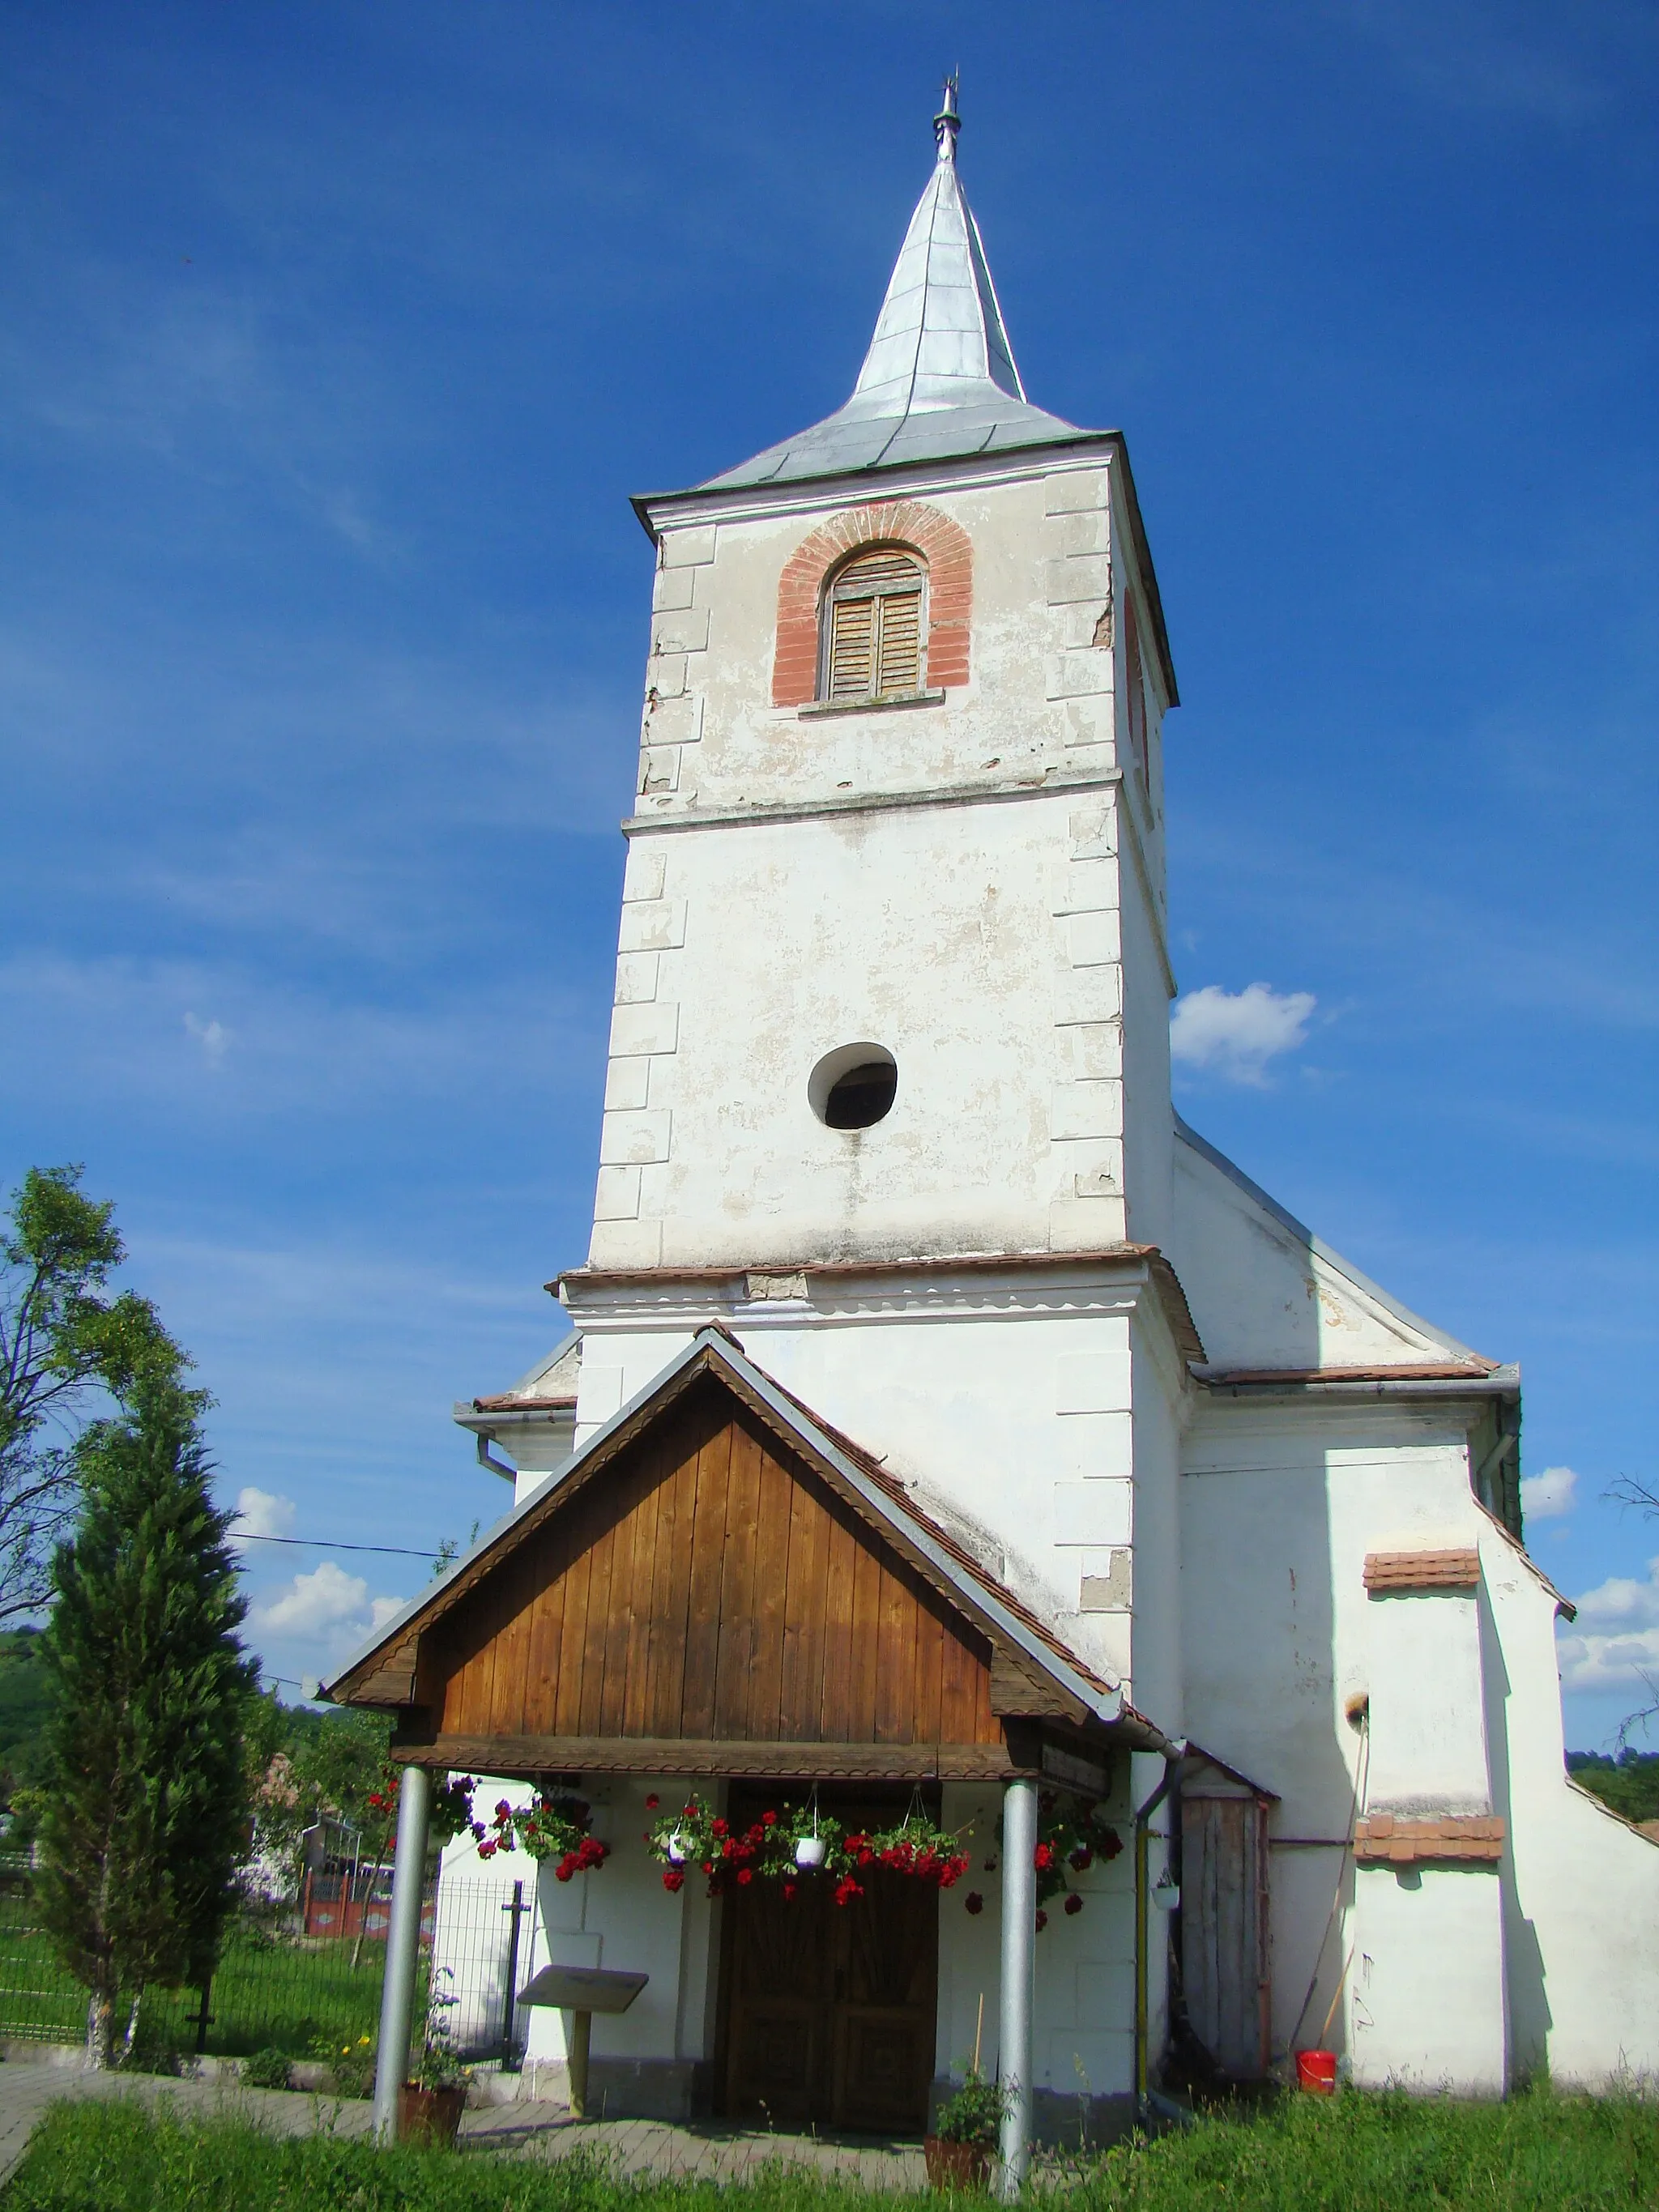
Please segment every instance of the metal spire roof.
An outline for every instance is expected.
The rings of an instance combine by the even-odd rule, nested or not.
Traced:
[[[938,153],[933,172],[912,216],[854,393],[844,406],[826,419],[714,479],[709,488],[760,484],[958,456],[1077,437],[1077,428],[1027,403],[978,231],[955,167],[959,125],[954,80],[950,80],[934,126]]]

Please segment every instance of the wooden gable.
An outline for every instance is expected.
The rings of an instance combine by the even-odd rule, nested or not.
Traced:
[[[635,1771],[837,1776],[988,1775],[1006,1771],[1008,1758],[993,1697],[1008,1668],[990,1637],[775,1431],[719,1381],[703,1374],[418,1635],[411,1690],[395,1747],[424,1763],[499,1771]]]

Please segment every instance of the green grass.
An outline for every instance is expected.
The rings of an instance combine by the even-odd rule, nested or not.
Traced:
[[[347,2043],[378,2029],[385,1947],[368,1942],[354,1970],[349,1942],[330,1942],[315,1948],[250,1937],[238,1931],[230,1939],[212,1984],[207,2051],[236,2057],[273,2047],[295,2057],[309,2057],[315,2037]],[[66,1974],[44,1933],[0,1926],[0,2033],[78,2042],[85,2030],[85,1991]],[[192,1990],[147,1991],[140,2017],[144,2045],[194,2051],[199,1994]]]
[[[1536,2093],[1492,2106],[1348,2094],[1332,2100],[1291,2097],[1251,2118],[1207,2119],[1179,2134],[1122,2146],[1085,2166],[1053,2174],[1045,2197],[1090,2212],[1603,2212],[1659,2204],[1659,2104],[1632,2095],[1593,2100]],[[620,2180],[600,2162],[569,2158],[551,2163],[472,2152],[386,2151],[325,2135],[279,2140],[242,2121],[181,2119],[132,2101],[59,2105],[46,2117],[0,2203],[0,2212],[895,2212],[927,2200],[880,2194],[787,2171],[743,2185]]]

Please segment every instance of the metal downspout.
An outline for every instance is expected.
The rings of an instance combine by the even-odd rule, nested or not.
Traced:
[[[1019,2197],[1029,2170],[1031,2132],[1032,2081],[1031,2053],[1036,1886],[1035,1856],[1037,1837],[1037,1790],[1035,1779],[1014,1778],[1005,1788],[1002,1847],[1002,1904],[1000,2008],[999,2083],[1004,2096],[999,2134],[1000,2160],[999,2193],[1006,2202]]]
[[[1134,1954],[1135,1973],[1134,2073],[1137,2119],[1145,2120],[1149,2104],[1149,1973],[1147,1921],[1150,1905],[1148,1875],[1148,1823],[1170,1792],[1186,1749],[1185,1741],[1170,1744],[1165,1753],[1165,1773],[1134,1816]]]
[[[400,1784],[392,1892],[374,2090],[374,2124],[376,2140],[388,2143],[397,2139],[399,2093],[408,2073],[431,1798],[431,1777],[425,1768],[411,1765],[404,1766]]]

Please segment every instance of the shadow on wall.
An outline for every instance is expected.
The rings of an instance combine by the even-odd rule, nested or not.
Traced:
[[[1509,2020],[1509,2066],[1512,2082],[1541,2077],[1548,2071],[1549,2032],[1554,2024],[1547,1997],[1543,1954],[1534,1922],[1524,1914],[1517,1890],[1512,1849],[1507,1849],[1499,1870],[1503,1891],[1504,1948]],[[1513,1836],[1514,1822],[1508,1747],[1510,1679],[1490,1599],[1483,1580],[1478,1594],[1481,1665],[1492,1807]]]
[[[1341,1915],[1352,1899],[1352,1863],[1344,1844],[1353,1831],[1354,1765],[1361,1741],[1344,1719],[1334,1666],[1335,1628],[1328,1469],[1323,1449],[1297,1437],[1284,1413],[1225,1401],[1200,1415],[1188,1435],[1182,1485],[1182,1610],[1188,1635],[1187,1722],[1190,1739],[1278,1796],[1270,1843],[1271,2042],[1274,2057],[1317,2035],[1342,1972]]]

